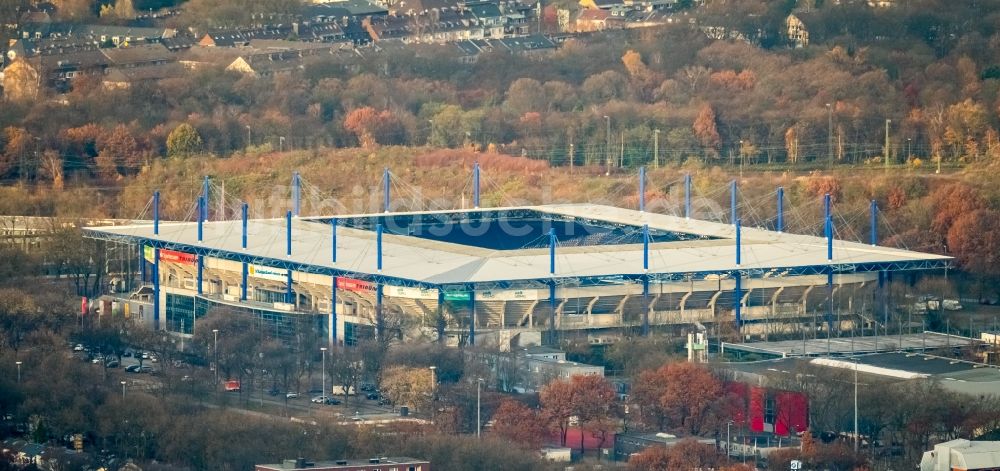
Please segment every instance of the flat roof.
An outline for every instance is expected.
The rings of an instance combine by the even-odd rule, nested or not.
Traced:
[[[847,355],[882,352],[905,351],[919,351],[953,347],[960,347],[983,343],[979,340],[961,336],[926,331],[921,333],[881,336],[842,337],[829,339],[819,338],[815,339],[738,343],[723,342],[724,349],[782,357],[805,356]]]
[[[528,248],[517,250],[495,250],[398,234],[383,234],[382,271],[377,269],[376,237],[374,231],[340,227],[337,231],[337,263],[331,262],[332,230],[326,222],[331,216],[294,218],[292,225],[292,256],[286,256],[285,219],[253,219],[248,222],[248,249],[241,249],[241,220],[204,222],[202,243],[197,240],[197,222],[160,222],[157,236],[151,224],[86,228],[90,237],[131,242],[237,260],[255,259],[254,263],[277,265],[307,272],[340,273],[404,280],[427,285],[556,280],[571,278],[609,278],[647,274],[656,279],[680,279],[690,276],[741,271],[746,276],[814,274],[832,268],[836,272],[939,268],[947,265],[950,257],[838,240],[833,241],[833,260],[827,260],[826,238],[744,227],[741,232],[742,264],[736,265],[735,225],[591,204],[560,204],[539,206],[397,213],[419,217],[451,217],[459,220],[473,213],[531,211],[562,220],[600,221],[604,224],[630,226],[639,230],[646,224],[650,230],[695,235],[701,239],[650,243],[648,273],[643,270],[643,243],[556,248],[555,274],[550,273],[549,248]],[[339,218],[385,217],[385,213],[335,216]],[[516,229],[517,218],[496,222]]]
[[[332,469],[362,467],[366,467],[385,464],[390,465],[397,464],[401,465],[410,464],[425,464],[430,463],[426,460],[417,459],[408,457],[378,457],[380,458],[362,459],[352,459],[331,461],[309,462],[307,466],[303,467],[289,466],[288,465],[294,465],[295,460],[288,460],[287,465],[283,463],[273,464],[259,464],[254,467],[259,470],[288,471],[296,470],[307,471],[314,471],[318,469]],[[376,463],[372,460],[378,460]]]
[[[857,367],[859,374],[891,382],[926,379],[936,380],[944,389],[975,396],[1000,394],[1000,367],[981,363],[918,353],[893,352],[889,353],[864,354],[853,357],[827,357],[813,358],[793,357],[751,362],[733,362],[718,365],[736,372],[748,375],[752,378],[798,374],[802,373],[802,367],[809,366],[833,368],[852,370]]]

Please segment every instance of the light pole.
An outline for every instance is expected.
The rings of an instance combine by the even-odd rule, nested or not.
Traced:
[[[431,374],[431,385],[432,389],[431,394],[432,402],[435,398],[436,386],[436,366],[431,366],[429,367]]]
[[[320,349],[322,353],[322,396],[327,396],[326,383],[326,366],[325,368],[326,361],[326,357],[327,347],[321,347]]]
[[[832,127],[832,107],[831,103],[826,103],[826,107],[828,111],[828,154],[829,166],[831,170],[833,168],[834,160],[833,142],[832,135],[833,128]]]
[[[17,384],[20,385],[21,381],[21,369],[22,361],[17,361],[15,362],[17,369]]]
[[[659,146],[658,144],[660,131],[659,129],[654,129],[654,168],[659,168]]]
[[[481,438],[481,387],[483,382],[483,378],[477,378],[477,439]]]
[[[283,136],[279,136],[279,152],[282,152],[283,150],[283,142],[285,141],[285,137]]]
[[[606,176],[610,176],[611,164],[612,166],[611,147],[611,121],[609,116],[606,115],[602,117],[606,120],[606,153],[607,167]]]
[[[218,362],[218,337],[219,329],[213,329],[214,343],[213,351],[214,359],[215,384],[214,388],[218,388],[218,371],[219,367]]]
[[[888,173],[890,162],[890,155],[891,151],[890,146],[890,139],[889,128],[891,123],[891,119],[885,119],[885,147],[884,151],[885,163],[885,169]]]
[[[854,430],[854,449],[856,455],[859,451],[859,441],[858,410],[858,363],[859,359],[855,357],[852,359],[854,362]]]
[[[252,145],[251,127],[250,125],[246,125],[247,133],[248,136],[247,141],[247,147],[251,147]]]
[[[727,452],[727,458],[731,456],[731,443],[732,445],[730,427],[734,422],[730,420],[730,421],[727,422],[727,444],[726,448]]]
[[[127,382],[123,380],[119,382],[121,383],[122,389],[122,396],[123,400],[125,399],[126,391],[126,386]]]

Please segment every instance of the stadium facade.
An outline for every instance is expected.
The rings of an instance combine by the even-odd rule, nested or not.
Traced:
[[[153,327],[185,336],[194,334],[200,319],[215,308],[253,315],[273,337],[287,341],[306,331],[322,337],[331,345],[351,345],[366,337],[442,338],[454,343],[509,345],[512,340],[587,337],[594,343],[611,341],[622,336],[729,326],[749,335],[802,329],[835,329],[859,319],[873,319],[885,300],[879,288],[888,272],[945,268],[949,257],[835,239],[827,197],[824,238],[781,231],[781,190],[776,228],[741,228],[733,197],[733,224],[691,219],[689,195],[683,217],[646,212],[641,196],[639,211],[586,203],[435,211],[389,212],[389,191],[385,190],[385,212],[327,217],[300,217],[298,197],[284,219],[250,219],[244,203],[240,220],[207,221],[206,199],[199,198],[196,222],[160,222],[158,193],[153,199],[153,223],[87,228],[87,236],[131,246],[141,260],[141,275],[151,310],[141,315]],[[873,240],[876,207],[872,203]],[[474,202],[478,207],[478,180]]]

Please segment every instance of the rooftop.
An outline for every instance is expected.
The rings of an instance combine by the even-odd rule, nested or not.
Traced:
[[[86,229],[92,237],[150,244],[179,251],[196,252],[233,260],[253,259],[253,263],[316,273],[336,273],[420,285],[523,282],[544,284],[551,280],[586,278],[588,282],[616,283],[645,274],[659,281],[697,279],[739,271],[745,276],[762,278],[821,273],[832,268],[837,274],[881,270],[937,268],[948,265],[949,257],[838,240],[833,241],[833,259],[827,260],[827,240],[821,237],[783,233],[756,228],[742,228],[742,264],[736,264],[735,226],[727,224],[592,204],[561,204],[540,206],[336,216],[348,225],[337,229],[337,263],[331,261],[332,233],[329,217],[292,219],[292,255],[286,255],[285,219],[253,219],[248,222],[248,247],[242,250],[240,220],[205,222],[203,242],[198,242],[196,222],[160,222],[158,236],[148,224]],[[547,229],[557,229],[555,272],[551,274]],[[375,223],[384,223],[381,271],[377,266]],[[652,237],[648,255],[648,271],[643,269],[644,252],[640,231],[647,224]],[[602,228],[595,245],[580,242],[593,235],[567,234],[572,230],[587,230],[591,226]],[[481,235],[486,233],[518,241],[508,247],[484,243]],[[784,347],[774,342],[777,355],[800,347],[801,343],[789,342]],[[421,228],[422,234],[410,234],[413,227]]]
[[[297,460],[287,460],[283,463],[275,464],[259,464],[255,466],[257,471],[290,471],[294,470],[311,471],[346,469],[376,465],[413,465],[428,464],[429,461],[406,457],[382,457],[378,458],[338,460],[334,461],[310,462],[301,459]]]
[[[897,335],[879,336],[845,337],[826,339],[810,339],[741,343],[723,343],[724,349],[783,357],[804,356],[850,355],[867,353],[905,351],[922,351],[943,348],[967,346],[973,343],[981,343],[981,341],[961,336],[928,332]]]

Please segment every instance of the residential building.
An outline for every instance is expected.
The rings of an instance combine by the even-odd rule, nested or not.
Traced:
[[[790,44],[797,48],[806,47],[809,43],[809,33],[804,22],[799,17],[794,14],[790,14],[785,20],[786,32],[787,37]]]
[[[575,23],[575,30],[578,32],[593,32],[608,29],[608,21],[611,16],[611,11],[603,9],[591,8],[582,10],[578,14]]]
[[[920,471],[950,471],[954,470],[971,471],[995,471],[1000,469],[1000,441],[973,441],[962,439],[957,439],[935,445],[933,450],[924,453],[919,466]]]
[[[431,465],[429,461],[405,457],[381,457],[364,460],[355,459],[320,462],[311,462],[301,458],[297,459],[287,460],[279,464],[260,464],[255,466],[255,471],[431,471]]]

